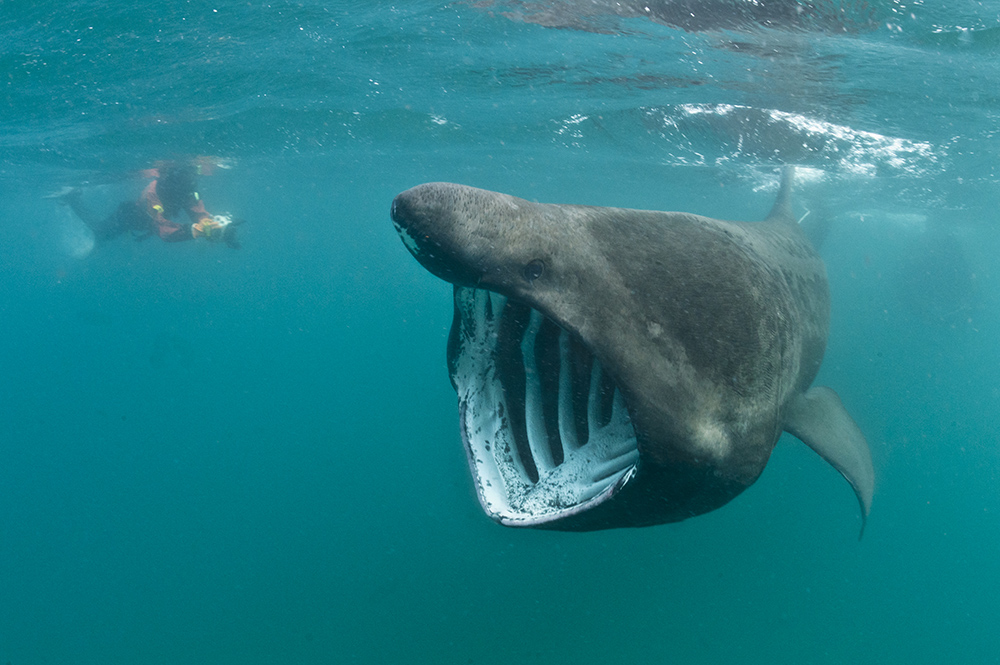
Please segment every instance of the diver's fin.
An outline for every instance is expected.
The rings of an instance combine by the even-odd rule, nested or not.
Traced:
[[[80,196],[82,193],[79,188],[71,186],[64,186],[59,190],[42,196],[42,199],[56,200],[63,201],[75,196]]]
[[[793,166],[785,166],[782,170],[780,187],[776,200],[771,211],[765,221],[770,222],[780,222],[792,224],[796,223],[791,204],[791,196],[793,187],[795,170]]]
[[[788,408],[784,429],[804,442],[843,475],[853,487],[860,505],[863,519],[860,538],[864,531],[865,522],[870,511],[874,489],[874,473],[870,451],[864,436],[844,407],[839,397],[832,389],[825,387],[814,387],[792,400]]]

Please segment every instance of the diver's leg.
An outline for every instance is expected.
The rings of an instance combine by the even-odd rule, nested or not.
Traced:
[[[75,188],[58,198],[61,202],[70,207],[74,214],[90,228],[98,242],[114,238],[128,230],[127,226],[123,222],[123,208],[129,202],[121,203],[114,213],[102,218],[83,202],[83,194],[81,190]]]
[[[79,189],[75,188],[57,198],[59,201],[70,207],[74,214],[96,233],[96,229],[102,225],[103,220],[83,202],[83,192]]]
[[[106,241],[121,235],[131,230],[134,215],[135,203],[127,201],[120,204],[114,212],[103,219],[95,218],[90,220],[81,217],[92,230],[97,241]]]

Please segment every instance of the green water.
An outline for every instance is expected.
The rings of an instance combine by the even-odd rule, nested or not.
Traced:
[[[756,20],[742,9],[724,25],[672,21],[667,2],[653,6],[656,20],[559,3],[0,3],[0,662],[10,665],[171,663],[1000,663],[997,234],[998,9],[991,3],[951,3],[946,9],[902,1]],[[724,509],[675,525],[584,534],[508,530],[480,512],[459,438],[456,405],[445,366],[451,287],[426,273],[403,247],[387,218],[391,198],[411,185],[446,180],[508,192],[532,200],[696,212],[717,217],[760,220],[774,200],[775,167],[794,162],[804,174],[799,205],[822,206],[834,223],[822,249],[831,280],[834,324],[818,382],[835,387],[870,440],[878,480],[873,511],[859,544],[857,504],[849,485],[800,442],[782,439],[761,479]],[[201,193],[210,211],[230,211],[249,220],[240,230],[244,249],[124,238],[92,248],[78,219],[43,196],[70,184],[101,212],[137,196],[146,182],[136,173],[157,160],[214,154],[233,166],[202,178]]]

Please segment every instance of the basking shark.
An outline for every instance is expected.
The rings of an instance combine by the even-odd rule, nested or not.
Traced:
[[[862,511],[862,531],[873,497],[874,475],[867,441],[832,389],[811,386],[824,354],[829,324],[829,292],[824,264],[801,232],[791,208],[792,168],[785,168],[777,201],[765,222],[731,222],[685,213],[535,203],[505,194],[449,183],[423,183],[396,196],[390,216],[406,247],[428,271],[454,285],[454,316],[447,352],[451,381],[458,394],[461,433],[480,503],[489,517],[503,525],[578,531],[650,525],[678,521],[719,508],[752,484],[761,474],[783,430],[795,435],[837,469],[853,487]]]

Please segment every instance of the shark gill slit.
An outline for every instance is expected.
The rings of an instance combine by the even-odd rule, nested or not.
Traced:
[[[539,481],[539,472],[532,454],[528,438],[526,405],[527,379],[522,350],[522,342],[530,322],[532,309],[528,306],[508,300],[503,309],[497,329],[497,338],[494,361],[507,408],[508,420],[515,447],[510,454],[520,468],[526,480],[533,484]]]
[[[514,446],[508,453],[526,483],[535,485],[544,480],[546,473],[560,466],[570,454],[589,443],[591,433],[607,426],[612,420],[617,399],[621,409],[625,408],[614,381],[583,343],[532,307],[508,299],[496,308],[489,294],[481,294],[476,300],[484,303],[482,308],[476,307],[476,315],[495,325],[497,333],[493,356]],[[599,483],[629,466],[623,458],[633,449],[626,443],[625,447],[603,460],[594,470],[592,482]],[[497,309],[501,312],[494,320]]]

